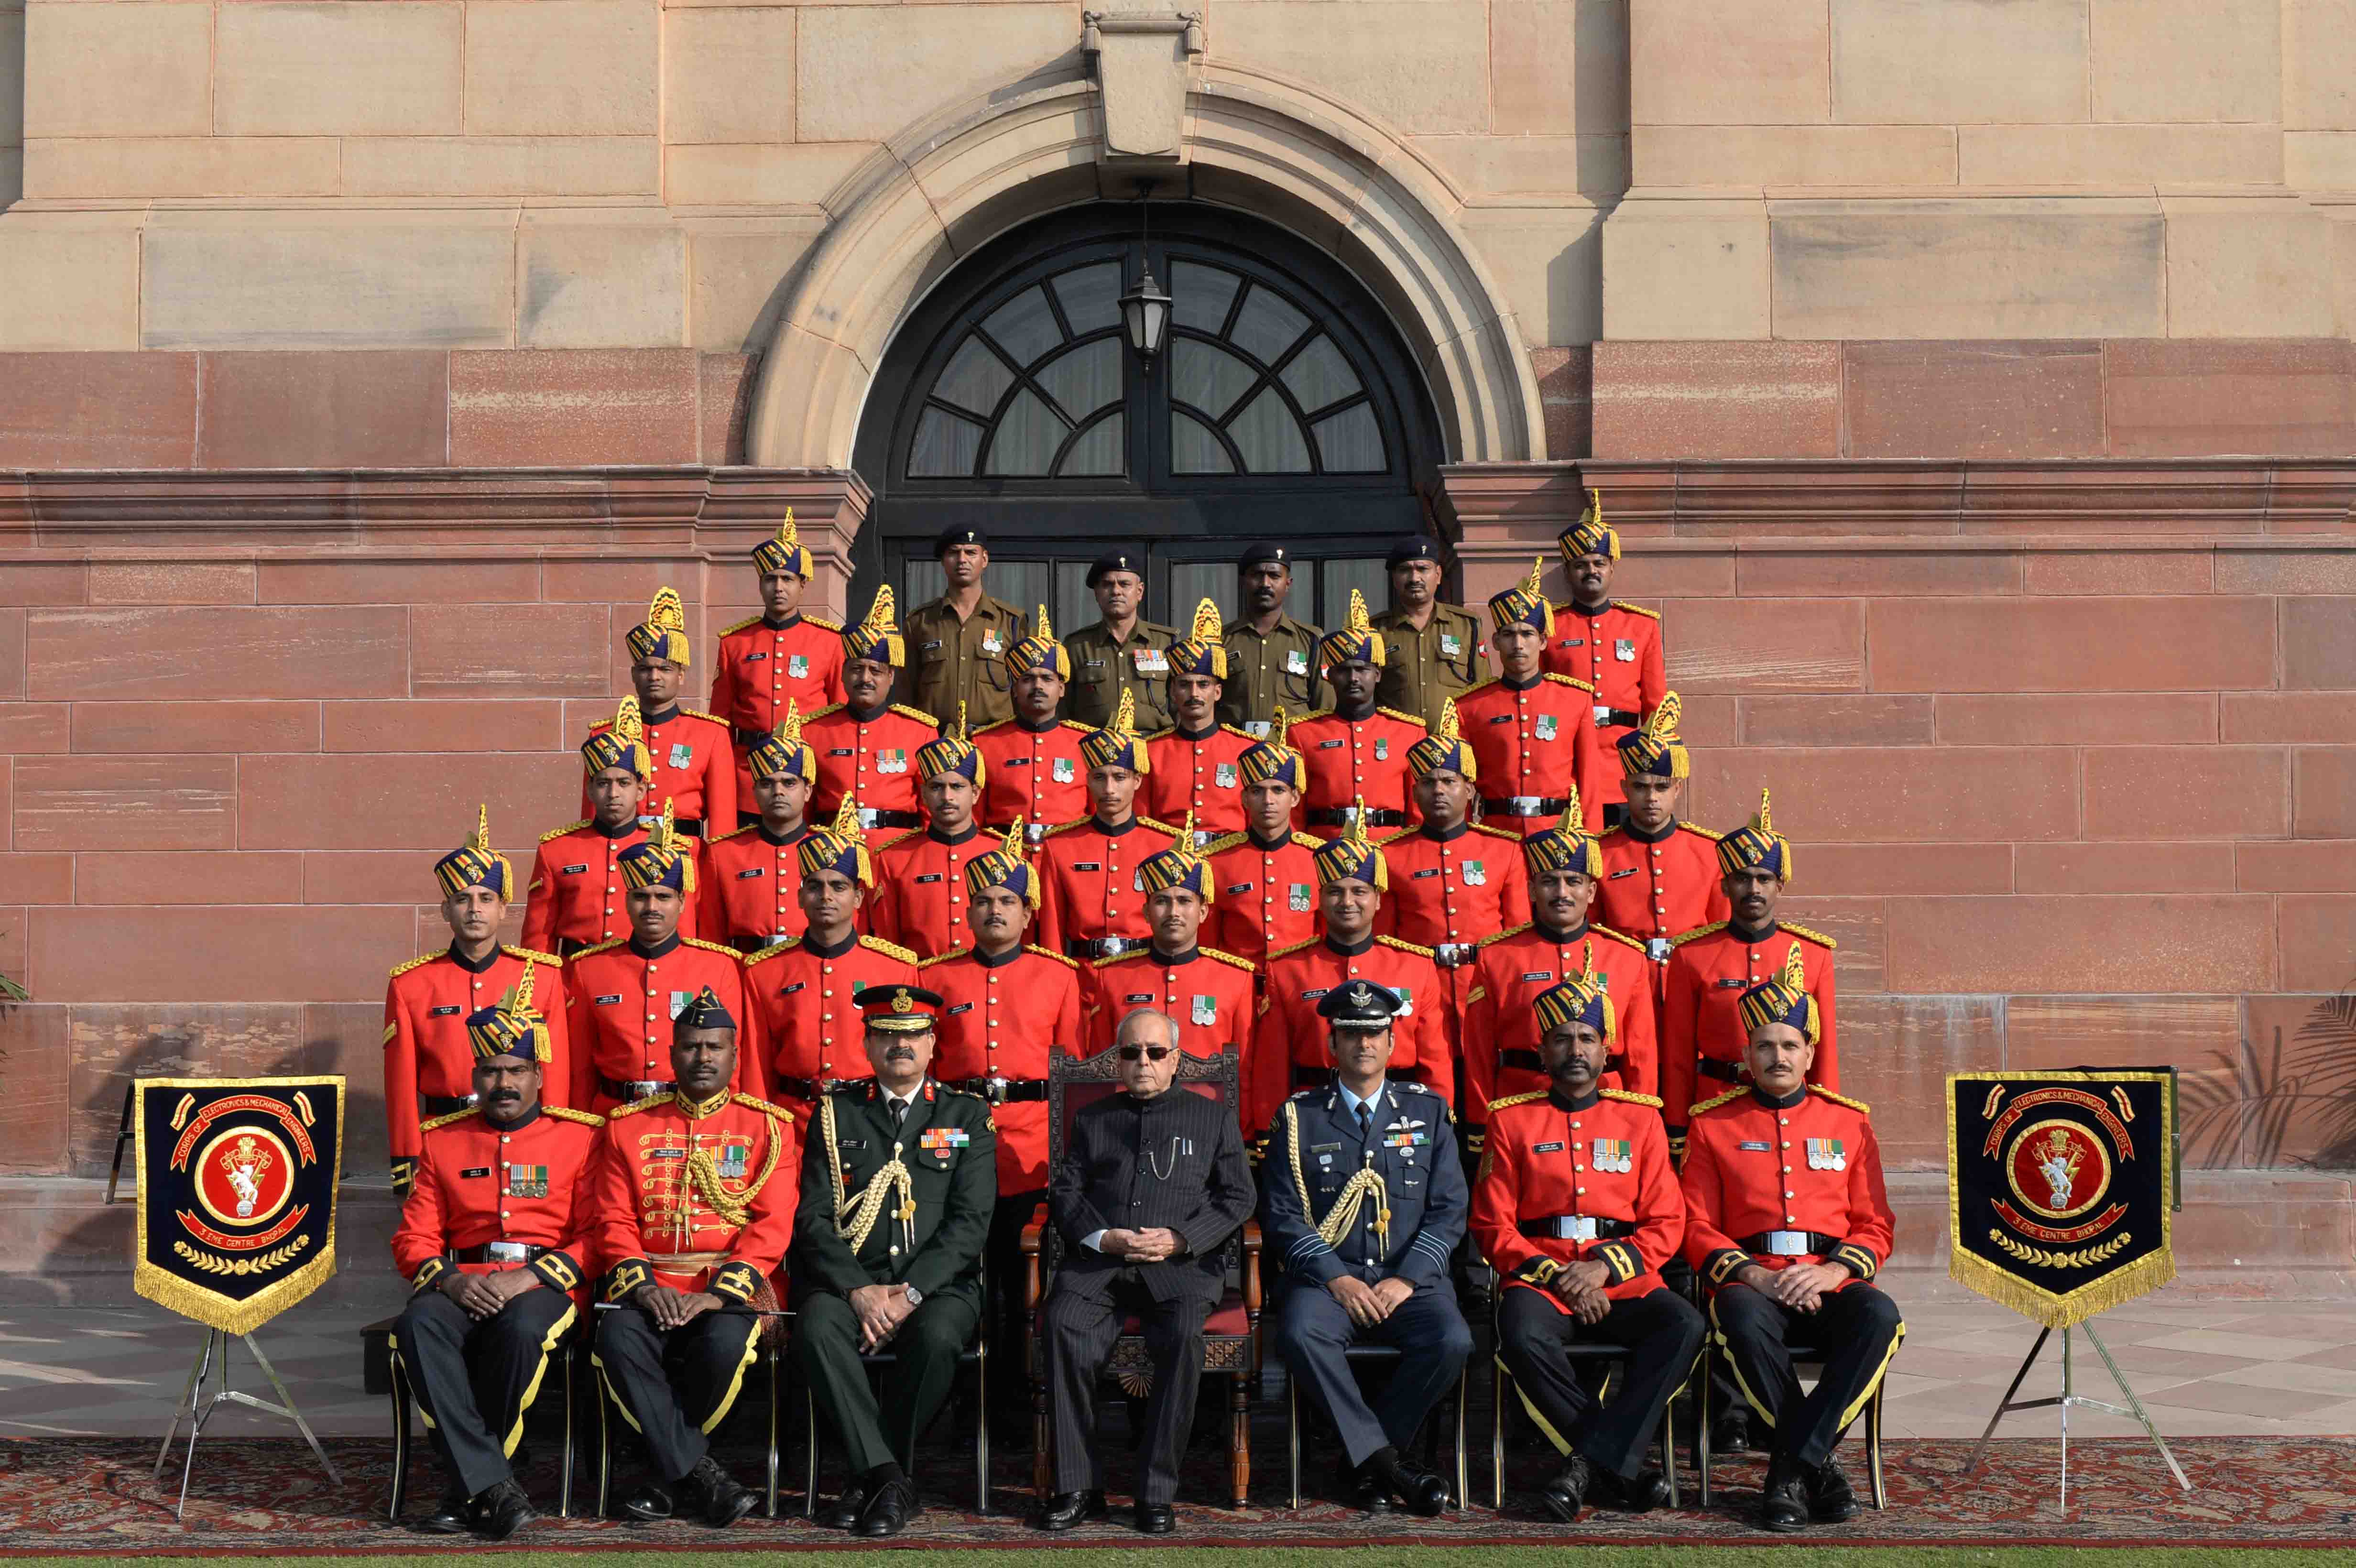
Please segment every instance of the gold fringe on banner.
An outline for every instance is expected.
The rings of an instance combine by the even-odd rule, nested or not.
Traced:
[[[2049,1328],[2068,1328],[2170,1283],[2177,1274],[2172,1251],[2162,1251],[2070,1292],[2058,1294],[2045,1290],[1957,1246],[1950,1253],[1950,1278]]]

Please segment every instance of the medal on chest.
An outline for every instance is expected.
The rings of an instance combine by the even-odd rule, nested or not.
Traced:
[[[1309,664],[1305,654],[1298,649],[1286,652],[1285,667],[1289,674],[1297,675],[1306,675],[1309,670]],[[1258,731],[1264,734],[1268,731],[1264,728]]]
[[[1311,888],[1307,883],[1288,883],[1288,908],[1292,912],[1307,912],[1314,907]]]
[[[809,663],[807,656],[797,654],[788,656],[787,666],[789,676],[794,678],[807,678],[809,674]]]
[[[1226,789],[1237,787],[1238,776],[1236,765],[1230,763],[1220,763],[1215,765],[1214,775],[1215,787]]]
[[[1558,726],[1557,717],[1550,714],[1542,714],[1536,719],[1535,731],[1537,738],[1542,741],[1554,741],[1558,735]]]
[[[1466,886],[1487,886],[1484,862],[1478,860],[1471,860],[1462,863],[1460,869],[1462,880]]]
[[[1076,762],[1069,758],[1059,757],[1053,760],[1050,772],[1055,782],[1061,784],[1070,784],[1077,781]]]
[[[1196,995],[1192,997],[1191,1020],[1194,1025],[1206,1027],[1216,1022],[1217,1006],[1215,997],[1205,995]]]
[[[509,1165],[508,1190],[509,1197],[545,1199],[549,1192],[549,1168],[544,1166]]]
[[[1377,738],[1374,744],[1374,755],[1377,761],[1387,760],[1389,754],[1387,738]]]
[[[1633,639],[1615,639],[1614,649],[1614,656],[1616,662],[1635,662],[1635,646]]]
[[[985,634],[981,643],[982,650],[986,653],[994,656],[1001,654],[1003,650],[1004,645],[998,634],[992,632]]]
[[[1440,649],[1444,656],[1453,658],[1461,656],[1462,650],[1461,640],[1452,635],[1443,633],[1440,639]]]
[[[876,753],[877,773],[890,774],[905,773],[908,770],[907,752],[904,749],[879,750]]]
[[[1809,1169],[1838,1172],[1846,1169],[1845,1149],[1841,1139],[1828,1137],[1810,1137],[1805,1140],[1806,1159]]]
[[[674,770],[682,770],[689,767],[692,760],[692,747],[686,742],[676,742],[670,748],[668,759],[668,765]]]
[[[919,1137],[920,1149],[937,1153],[967,1147],[970,1144],[970,1133],[966,1129],[955,1127],[933,1127],[923,1130]]]
[[[1591,1142],[1591,1165],[1596,1171],[1610,1173],[1630,1173],[1633,1168],[1632,1143],[1628,1140],[1597,1138]]]

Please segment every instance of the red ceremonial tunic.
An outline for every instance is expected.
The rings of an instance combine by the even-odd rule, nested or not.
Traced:
[[[1149,816],[1183,826],[1191,810],[1196,832],[1214,837],[1245,829],[1241,788],[1240,757],[1257,740],[1250,733],[1231,726],[1215,724],[1197,736],[1175,728],[1149,738],[1147,744],[1149,765],[1142,808]]]
[[[690,1106],[675,1094],[662,1094],[617,1110],[607,1120],[594,1185],[595,1245],[611,1269],[605,1296],[617,1301],[648,1282],[688,1292],[707,1291],[740,1304],[752,1301],[779,1268],[791,1241],[799,1186],[799,1136],[789,1115],[751,1095],[722,1094],[704,1106]],[[741,1224],[718,1211],[690,1169],[701,1163],[723,1197],[745,1211]]]
[[[569,956],[568,950],[628,937],[632,930],[626,900],[626,885],[617,867],[620,854],[648,838],[644,819],[635,820],[618,832],[600,828],[592,819],[574,823],[543,835],[535,859],[521,935],[523,946]],[[699,900],[691,897],[683,902],[679,923],[680,936],[700,935]],[[700,886],[708,847],[691,840],[691,853],[697,864]]]
[[[1582,807],[1581,826],[1592,832],[1601,821],[1600,780],[1605,770],[1598,754],[1590,718],[1592,697],[1581,683],[1564,677],[1544,674],[1523,685],[1500,677],[1470,689],[1456,700],[1461,731],[1476,762],[1484,823],[1525,837],[1559,823],[1563,808],[1542,809],[1516,803],[1568,799],[1575,783]],[[1616,756],[1611,769],[1615,785],[1619,772]]]
[[[1673,1138],[1684,1128],[1686,1108],[1747,1080],[1747,1033],[1739,1012],[1743,991],[1780,974],[1792,947],[1801,950],[1807,992],[1817,1000],[1821,1034],[1807,1081],[1828,1089],[1838,1089],[1833,938],[1781,922],[1752,942],[1727,923],[1705,926],[1677,936],[1665,980],[1660,1037],[1661,1086]]]
[[[1684,1244],[1687,1262],[1715,1289],[1747,1262],[1777,1271],[1800,1262],[1848,1264],[1854,1277],[1840,1286],[1873,1277],[1891,1253],[1895,1230],[1877,1142],[1865,1105],[1814,1084],[1788,1103],[1771,1101],[1752,1088],[1737,1089],[1693,1107],[1682,1177],[1688,1220]]]
[[[744,975],[754,1013],[767,1055],[768,1096],[807,1121],[828,1083],[873,1077],[864,1048],[864,1021],[855,999],[866,987],[916,983],[916,955],[881,938],[856,935],[831,950],[812,943],[806,930],[747,960]]]
[[[1167,956],[1151,948],[1101,960],[1081,968],[1083,1029],[1090,1055],[1111,1046],[1121,1018],[1140,1008],[1151,1008],[1178,1020],[1182,1045],[1189,1054],[1208,1057],[1230,1051],[1238,1057],[1240,1086],[1252,1083],[1250,1049],[1258,1006],[1255,965],[1233,955],[1200,945],[1186,953]],[[1238,1118],[1248,1125],[1248,1112]]]
[[[1330,936],[1271,955],[1266,973],[1266,1001],[1255,1029],[1246,1115],[1247,1125],[1265,1129],[1294,1089],[1326,1083],[1333,1074],[1325,1023],[1317,1011],[1327,993],[1353,979],[1363,979],[1402,997],[1405,1006],[1393,1022],[1394,1050],[1387,1071],[1391,1076],[1421,1083],[1451,1105],[1455,1099],[1457,1040],[1447,988],[1427,949],[1387,936],[1369,936],[1363,944],[1344,947]]]
[[[776,729],[791,703],[804,718],[846,699],[841,682],[842,647],[839,623],[798,612],[777,624],[758,615],[730,626],[721,634],[710,699],[711,711],[731,728],[736,775],[736,798],[740,811],[755,811],[748,752]]]
[[[918,983],[944,997],[932,1072],[940,1083],[991,1101],[1000,1197],[1045,1189],[1048,1176],[1048,1105],[1044,1093],[1051,1058],[1058,1051],[1076,1058],[1084,1054],[1079,965],[1041,946],[1019,946],[997,957],[966,950],[926,961]]]
[[[1214,841],[1204,850],[1215,899],[1202,933],[1210,944],[1264,966],[1269,953],[1312,939],[1323,930],[1313,856],[1323,841],[1299,831],[1290,832],[1270,846],[1246,831]]]
[[[1660,619],[1655,612],[1617,601],[1592,613],[1568,603],[1555,606],[1556,629],[1545,645],[1543,670],[1584,681],[1594,693],[1590,720],[1600,753],[1612,761],[1619,740],[1658,707],[1666,691]],[[1596,805],[1623,801],[1622,775],[1613,767],[1598,777]]]
[[[749,1090],[766,1083],[756,1021],[745,1002],[743,959],[732,949],[677,936],[647,951],[628,940],[606,943],[573,955],[565,965],[567,1026],[572,1042],[572,1096],[580,1105],[603,1114],[626,1099],[614,1085],[670,1081],[673,1019],[708,986],[738,1024],[738,1058],[733,1086]]]
[[[1018,717],[980,731],[971,737],[985,763],[986,783],[978,820],[1001,833],[1020,817],[1030,827],[1029,841],[1036,843],[1048,827],[1088,815],[1090,807],[1086,783],[1088,768],[1078,743],[1092,727],[1076,721],[1057,720],[1037,730]]]
[[[1387,863],[1388,885],[1379,917],[1380,930],[1431,949],[1449,987],[1450,1003],[1461,1032],[1468,1007],[1478,942],[1506,929],[1528,912],[1526,883],[1519,838],[1508,832],[1481,824],[1466,824],[1447,834],[1435,834],[1429,823],[1382,840],[1378,846]]]
[[[968,862],[1000,847],[1001,839],[970,826],[960,836],[946,837],[931,827],[915,830],[890,842],[876,857],[876,886],[867,904],[871,930],[882,938],[915,952],[920,959],[934,957],[972,944],[967,916],[970,902],[963,871]]]
[[[782,837],[773,837],[767,828],[758,824],[713,837],[706,843],[699,872],[698,935],[749,954],[807,923],[798,901],[801,879],[798,848],[809,833],[807,824]]]
[[[1719,835],[1684,822],[1674,822],[1656,837],[1645,837],[1628,824],[1601,835],[1598,841],[1605,869],[1592,914],[1600,923],[1644,941],[1655,964],[1655,1002],[1664,998],[1667,963],[1676,935],[1730,916],[1715,853]]]
[[[815,752],[819,772],[807,816],[811,822],[830,822],[846,795],[861,808],[862,827],[916,827],[924,818],[914,760],[918,750],[938,736],[939,729],[930,717],[915,709],[894,704],[862,717],[847,704],[822,709],[804,722],[803,740]],[[876,820],[866,814],[880,811],[897,815]]]
[[[1041,880],[1042,900],[1035,928],[1042,946],[1084,960],[1104,955],[1099,950],[1078,946],[1111,939],[1142,943],[1149,933],[1144,912],[1147,895],[1136,884],[1141,862],[1176,843],[1179,830],[1149,818],[1136,816],[1112,828],[1092,816],[1052,828],[1040,844],[1033,869]]]
[[[1467,1121],[1481,1123],[1488,1102],[1513,1094],[1542,1091],[1548,1082],[1537,1051],[1542,1035],[1533,1005],[1539,993],[1583,973],[1590,955],[1614,1008],[1613,1051],[1621,1062],[1602,1076],[1602,1086],[1647,1094],[1658,1082],[1655,1025],[1648,961],[1640,944],[1590,922],[1580,931],[1559,938],[1529,922],[1483,941],[1476,959],[1466,1027]]]
[[[521,981],[526,967],[533,965],[533,1009],[547,1020],[552,1060],[543,1064],[543,1099],[563,1104],[571,1088],[562,963],[552,955],[522,947],[500,946],[477,966],[459,957],[454,949],[418,957],[393,968],[387,987],[383,1024],[384,1085],[391,1157],[398,1171],[420,1154],[421,1097],[458,1101],[471,1097],[475,1055],[465,1027],[467,1014],[495,1005]]]
[[[587,1285],[602,1266],[595,1243],[591,1187],[604,1119],[593,1115],[544,1104],[506,1128],[495,1125],[476,1108],[434,1118],[425,1125],[415,1184],[405,1201],[391,1244],[397,1269],[418,1288],[426,1288],[454,1267],[466,1274],[498,1273],[521,1264],[531,1268],[544,1285],[587,1304]],[[452,1263],[446,1253],[503,1242],[543,1250],[529,1259]]]
[[[1613,1300],[1637,1299],[1663,1286],[1659,1267],[1676,1254],[1687,1229],[1686,1205],[1668,1151],[1657,1098],[1605,1089],[1581,1102],[1560,1102],[1546,1092],[1515,1094],[1492,1105],[1483,1157],[1472,1189],[1469,1229],[1483,1254],[1509,1287],[1537,1289],[1560,1312],[1570,1307],[1546,1286],[1566,1262],[1603,1262],[1611,1272],[1604,1294]],[[1526,1235],[1520,1228],[1525,1221],[1566,1221],[1575,1235]],[[1600,1221],[1590,1234],[1578,1220]]]
[[[1287,743],[1303,757],[1307,779],[1300,819],[1310,830],[1328,838],[1338,836],[1342,827],[1334,813],[1349,810],[1361,796],[1368,812],[1396,814],[1374,819],[1374,826],[1405,827],[1420,820],[1413,800],[1407,759],[1408,750],[1427,733],[1426,726],[1416,717],[1378,706],[1365,719],[1353,721],[1328,709],[1290,723]]]
[[[701,824],[705,834],[733,830],[737,824],[738,801],[735,760],[728,725],[712,714],[676,706],[660,718],[643,714],[644,740],[655,770],[641,811],[648,819],[661,817],[667,804],[680,824]],[[580,805],[584,813],[593,810],[584,780]],[[611,720],[591,725],[591,733],[611,730]]]

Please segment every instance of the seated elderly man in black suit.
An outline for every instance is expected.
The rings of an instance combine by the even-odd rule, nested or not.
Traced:
[[[1114,1037],[1123,1092],[1076,1113],[1050,1181],[1050,1211],[1065,1249],[1044,1307],[1044,1357],[1054,1419],[1055,1491],[1034,1522],[1046,1531],[1064,1531],[1105,1511],[1102,1452],[1096,1439],[1096,1396],[1101,1372],[1128,1316],[1137,1316],[1154,1366],[1140,1452],[1135,1524],[1145,1534],[1173,1530],[1173,1503],[1200,1379],[1203,1326],[1226,1288],[1222,1247],[1255,1211],[1257,1198],[1233,1107],[1173,1086],[1179,1061],[1179,1025],[1164,1013],[1141,1008],[1122,1018]]]

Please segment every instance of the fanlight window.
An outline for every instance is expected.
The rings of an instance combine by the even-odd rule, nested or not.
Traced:
[[[1116,476],[1126,473],[1123,353],[1118,298],[1122,288],[1119,262],[1105,261],[1063,272],[1027,288],[981,319],[950,357],[929,393],[916,430],[907,467],[911,478]]]
[[[1387,465],[1381,432],[1361,379],[1335,343],[1310,316],[1265,283],[1199,262],[1181,261],[1172,266],[1173,329],[1170,351],[1172,468],[1181,475],[1353,473],[1382,472]]]

